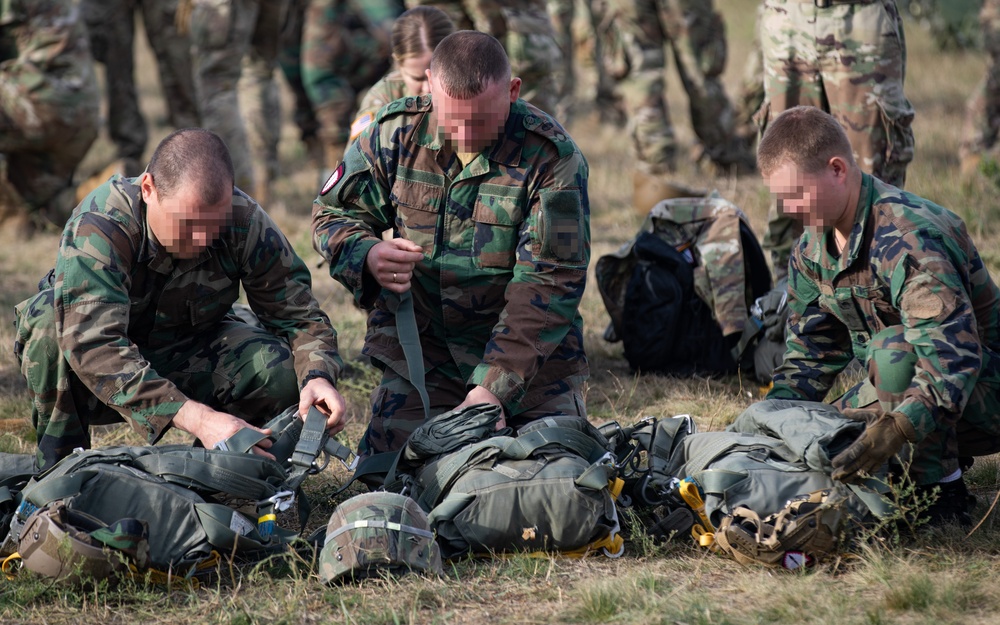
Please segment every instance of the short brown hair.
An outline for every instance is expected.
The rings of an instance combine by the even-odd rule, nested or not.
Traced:
[[[807,106],[796,106],[783,112],[770,122],[758,145],[757,158],[758,168],[762,174],[769,175],[786,162],[790,162],[803,172],[814,173],[824,168],[834,156],[839,156],[852,165],[856,165],[851,146],[843,127],[829,114],[815,107]]]
[[[501,44],[490,35],[476,31],[463,30],[454,33],[444,38],[435,49],[431,61],[430,70],[450,97],[460,99],[472,98],[484,92],[490,85],[510,82],[511,70],[508,58]]]
[[[444,11],[432,6],[417,6],[402,13],[393,24],[391,36],[393,58],[398,63],[408,58],[421,55],[427,52],[433,52],[437,45],[446,37],[455,31],[455,24]]]
[[[201,128],[187,128],[175,131],[162,140],[155,150],[147,170],[153,179],[158,195],[162,197],[170,197],[181,184],[193,183],[198,185],[202,200],[207,204],[215,204],[223,198],[225,188],[232,189],[234,182],[234,170],[230,154],[224,141],[214,132]]]

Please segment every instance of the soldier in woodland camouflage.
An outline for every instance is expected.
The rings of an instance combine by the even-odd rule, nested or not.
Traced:
[[[349,148],[344,162],[325,184],[313,207],[314,246],[330,263],[330,274],[353,293],[356,301],[370,310],[364,353],[383,369],[383,380],[372,396],[372,419],[362,445],[362,452],[398,450],[425,416],[412,382],[396,328],[396,305],[402,293],[411,291],[433,414],[482,401],[501,405],[511,427],[550,414],[585,415],[581,387],[588,374],[579,305],[585,286],[590,251],[586,161],[564,129],[544,112],[518,99],[520,80],[511,78],[503,49],[493,37],[472,31],[459,31],[444,39],[435,50],[430,71],[431,95],[397,100],[381,110],[376,119]],[[381,233],[390,228],[397,238],[382,240]]]
[[[986,74],[978,85],[966,104],[967,110],[959,153],[961,160],[962,174],[967,178],[971,176],[982,166],[984,172],[992,175],[996,181],[1000,181],[1000,166],[994,149],[1000,130],[1000,0],[984,0],[980,15],[984,48],[987,53],[987,63]]]
[[[393,22],[402,11],[402,4],[396,0],[384,0],[361,2],[342,0],[310,0],[306,9],[302,37],[301,60],[301,76],[304,89],[312,105],[318,125],[318,134],[324,150],[327,175],[340,161],[350,134],[350,127],[356,108],[359,93],[376,83],[390,67],[390,33]]]
[[[836,0],[821,6],[811,0],[765,0],[761,17],[761,42],[764,66],[766,102],[758,117],[763,131],[774,116],[796,104],[821,107],[835,117],[845,128],[861,170],[902,189],[907,166],[915,154],[912,123],[915,112],[903,92],[906,56],[903,27],[894,0]],[[802,228],[794,220],[781,216],[772,205],[763,247],[770,250],[774,271],[779,279],[786,274],[789,254]]]
[[[74,212],[61,237],[53,279],[43,281],[41,292],[17,306],[16,350],[32,403],[32,419],[37,432],[39,468],[46,468],[78,447],[90,447],[89,425],[125,419],[152,444],[172,425],[195,435],[208,448],[250,423],[262,423],[296,402],[302,413],[314,404],[328,416],[331,430],[342,428],[344,404],[334,387],[341,366],[334,330],[312,295],[309,271],[277,227],[259,205],[232,185],[232,166],[222,140],[208,130],[188,129],[169,135],[157,149],[146,172],[135,180],[116,176],[90,194]],[[231,313],[242,288],[261,325],[249,325]]]
[[[61,223],[73,206],[71,187],[73,173],[97,136],[99,100],[86,32],[77,5],[70,0],[8,0],[0,4],[0,221],[11,216],[27,227],[30,213],[42,210]]]
[[[83,0],[82,6],[94,58],[106,67],[106,89],[108,100],[108,131],[117,149],[125,177],[138,176],[144,168],[143,154],[148,140],[148,130],[140,109],[134,78],[134,55],[135,13],[141,10],[145,32],[156,57],[170,124],[175,128],[200,126],[192,69],[191,42],[188,33],[177,28],[177,11],[181,0]]]
[[[795,107],[773,120],[760,143],[757,162],[782,211],[803,221],[805,228],[790,261],[786,355],[767,397],[821,401],[854,357],[866,365],[870,377],[836,401],[849,416],[867,421],[869,426],[857,442],[833,460],[836,479],[852,480],[861,472],[872,472],[911,443],[913,447],[909,475],[919,487],[935,486],[958,499],[952,516],[968,518],[958,458],[1000,452],[1000,293],[960,218],[934,203],[905,192],[863,172],[855,161],[845,132],[833,117],[813,107]]]
[[[406,6],[431,5],[444,10],[452,19],[458,28],[472,28],[491,35],[500,41],[507,52],[513,75],[521,79],[523,87],[521,95],[527,102],[550,114],[555,114],[559,98],[559,86],[563,84],[562,69],[562,53],[544,0],[407,0]]]

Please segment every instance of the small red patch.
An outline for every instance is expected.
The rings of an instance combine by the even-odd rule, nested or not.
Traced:
[[[324,184],[320,193],[320,195],[326,195],[329,191],[333,189],[342,178],[345,168],[345,164],[342,162],[330,176]]]

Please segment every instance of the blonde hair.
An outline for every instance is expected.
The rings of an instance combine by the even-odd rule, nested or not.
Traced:
[[[441,10],[432,6],[417,6],[402,13],[394,22],[391,35],[392,43],[392,55],[395,62],[399,63],[408,58],[421,55],[433,51],[440,41],[455,31],[455,25],[449,16]]]
[[[852,166],[857,166],[849,140],[841,124],[828,113],[812,106],[796,106],[783,112],[769,124],[759,143],[757,157],[758,168],[763,175],[769,175],[786,162],[792,163],[802,172],[815,173],[823,169],[833,157],[839,156]]]

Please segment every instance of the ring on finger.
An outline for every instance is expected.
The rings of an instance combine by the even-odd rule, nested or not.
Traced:
[[[394,283],[398,282],[397,277],[397,273],[395,272],[393,272],[392,277],[393,277],[393,281]]]

